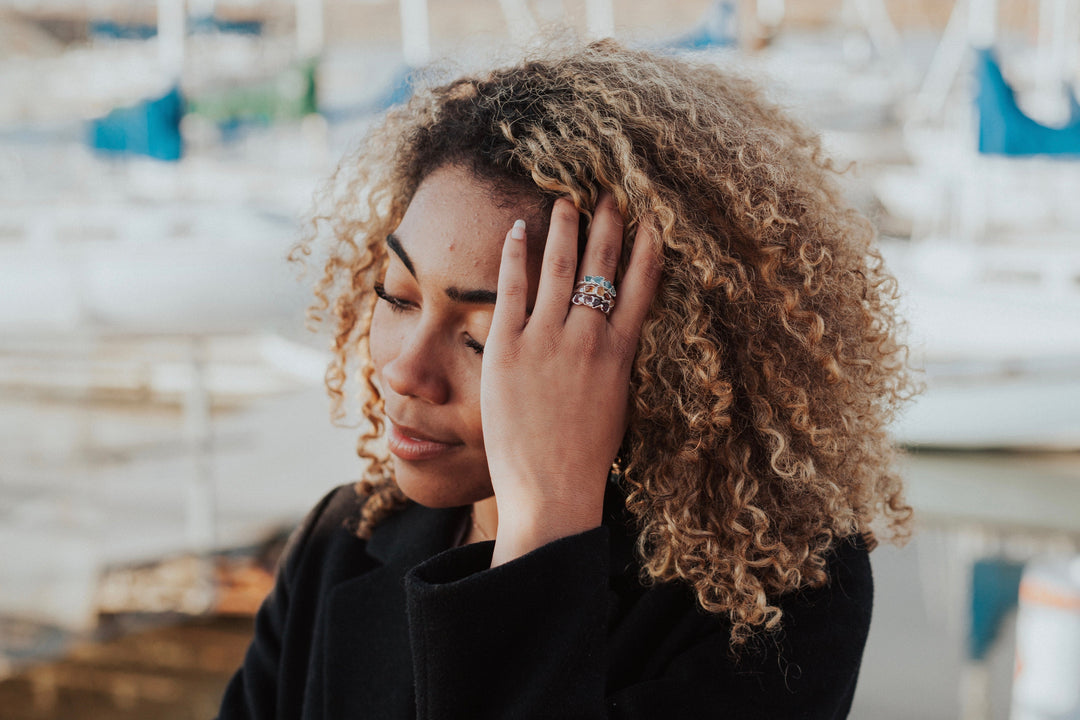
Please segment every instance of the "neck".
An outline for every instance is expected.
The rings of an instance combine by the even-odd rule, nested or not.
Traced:
[[[473,526],[467,537],[467,542],[475,542],[485,540],[494,540],[498,529],[498,510],[495,495],[473,504],[472,509]]]

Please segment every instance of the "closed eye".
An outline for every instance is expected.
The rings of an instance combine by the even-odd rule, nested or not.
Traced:
[[[397,312],[402,312],[408,308],[409,303],[395,296],[389,294],[382,283],[376,283],[374,286],[374,292],[378,298],[388,303],[392,311]]]
[[[411,307],[411,303],[388,293],[382,283],[376,283],[374,286],[374,292],[379,299],[389,304],[390,308],[393,312],[404,312]],[[484,346],[466,333],[465,338],[464,345],[478,355],[482,355],[484,351]]]
[[[484,350],[484,346],[470,336],[466,335],[465,345],[474,351],[477,355],[482,355]]]

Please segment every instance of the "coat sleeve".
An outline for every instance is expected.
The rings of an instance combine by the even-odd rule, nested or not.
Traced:
[[[218,716],[219,720],[269,720],[280,716],[279,699],[281,695],[279,685],[282,669],[282,646],[297,569],[305,554],[316,528],[325,523],[328,508],[336,497],[341,498],[344,485],[327,494],[292,532],[278,561],[274,586],[256,613],[254,635],[241,667],[228,682]]]
[[[449,550],[414,568],[405,578],[419,720],[459,720],[563,718],[640,720],[679,717],[710,718],[829,719],[847,717],[869,624],[872,587],[865,547],[845,549],[830,561],[830,583],[825,588],[784,596],[784,632],[755,643],[756,651],[736,663],[729,649],[729,624],[720,618],[701,622],[702,629],[692,643],[673,654],[657,677],[607,692],[608,626],[612,596],[609,585],[607,528],[602,527],[548,544],[500,567],[490,568],[491,542]],[[691,606],[686,614],[699,618],[703,615]]]

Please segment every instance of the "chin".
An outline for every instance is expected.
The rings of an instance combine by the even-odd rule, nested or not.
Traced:
[[[492,496],[494,492],[485,468],[483,473],[457,472],[434,472],[435,468],[418,467],[422,464],[406,462],[395,458],[393,462],[397,485],[409,499],[423,506],[434,508],[456,507],[470,504]]]

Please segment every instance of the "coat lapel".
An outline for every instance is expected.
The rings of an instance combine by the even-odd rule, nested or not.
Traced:
[[[318,636],[322,650],[316,649],[315,677],[309,678],[309,688],[323,701],[311,704],[307,710],[316,717],[337,718],[415,718],[414,676],[406,612],[404,576],[410,568],[453,546],[467,516],[468,508],[432,509],[413,504],[380,523],[364,550],[379,566],[333,585],[323,609]],[[633,548],[633,522],[625,508],[625,497],[619,487],[610,483],[605,496],[604,523],[611,531],[611,574],[631,583],[637,584]]]
[[[322,690],[324,714],[328,718],[410,718],[415,716],[414,681],[405,605],[403,576],[415,565],[452,546],[465,517],[464,508],[432,509],[417,505],[411,506],[382,522],[366,545],[366,553],[380,563],[380,567],[337,584],[329,595],[321,634],[324,641]]]

